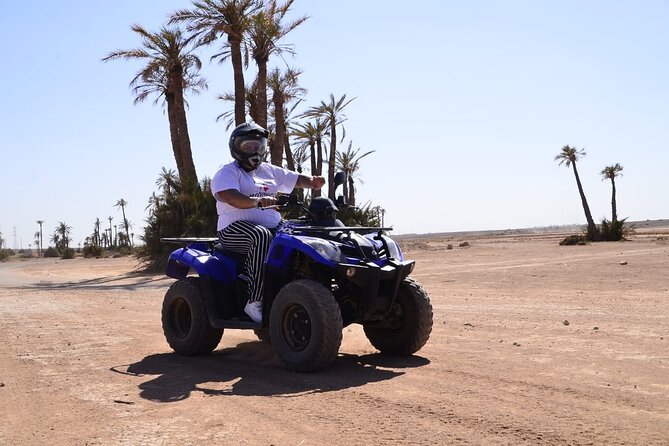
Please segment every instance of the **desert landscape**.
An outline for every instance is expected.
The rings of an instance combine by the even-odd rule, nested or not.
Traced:
[[[251,331],[227,330],[215,353],[194,359],[173,355],[163,337],[160,319],[161,300],[173,279],[137,272],[137,261],[131,257],[100,259],[13,259],[0,265],[0,445],[199,445],[203,444],[303,445],[669,445],[669,226],[640,225],[629,241],[559,247],[562,231],[510,231],[410,236],[400,237],[406,257],[418,261],[414,276],[430,292],[434,311],[434,327],[428,344],[414,356],[403,358],[383,357],[368,343],[360,326],[346,326],[339,357],[330,369],[314,374],[294,374],[281,369],[270,345],[260,342]]]

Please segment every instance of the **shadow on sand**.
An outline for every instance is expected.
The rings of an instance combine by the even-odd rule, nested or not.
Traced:
[[[132,291],[140,289],[155,288],[167,288],[175,280],[168,277],[140,271],[134,271],[112,276],[106,276],[89,279],[84,279],[76,281],[65,281],[61,282],[51,281],[42,281],[30,284],[14,286],[9,288],[27,290],[54,289],[88,289],[101,291],[106,290],[112,291],[117,290]]]
[[[270,344],[259,342],[246,342],[233,347],[216,351],[210,355],[198,357],[185,357],[170,353],[151,355],[134,364],[112,367],[111,371],[138,377],[159,375],[139,384],[140,396],[145,399],[157,402],[173,402],[187,399],[193,391],[213,396],[233,395],[252,396],[278,396],[287,397],[340,390],[391,379],[405,373],[396,369],[419,367],[429,364],[429,360],[420,356],[392,357],[375,354],[359,356],[342,353],[330,367],[317,373],[307,374],[294,373],[281,369]]]

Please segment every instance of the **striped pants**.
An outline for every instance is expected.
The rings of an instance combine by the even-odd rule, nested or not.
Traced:
[[[269,250],[270,244],[273,238],[272,232],[263,226],[246,221],[239,221],[235,222],[218,232],[218,237],[224,249],[241,254],[246,255],[246,261],[244,266],[245,272],[248,277],[248,284],[249,302],[253,302],[262,300],[263,284],[263,266]]]

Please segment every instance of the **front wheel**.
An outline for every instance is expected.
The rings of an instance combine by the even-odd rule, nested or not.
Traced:
[[[368,324],[363,324],[364,332],[370,343],[382,353],[393,355],[410,355],[421,349],[429,338],[433,323],[433,314],[429,296],[420,283],[407,277],[399,286],[395,302],[390,312],[382,321]]]
[[[189,277],[172,283],[165,296],[162,309],[162,322],[164,334],[168,343],[177,354],[192,356],[197,355],[207,354],[214,350],[219,343],[223,333],[223,329],[216,329],[212,327],[208,319],[206,306],[202,289],[200,285],[200,279],[196,277]]]
[[[321,284],[311,280],[298,280],[288,284],[281,289],[273,302],[270,317],[270,332],[272,345],[277,355],[286,369],[299,372],[311,372],[319,370],[331,364],[336,358],[341,344],[343,323],[339,307],[332,293]]]

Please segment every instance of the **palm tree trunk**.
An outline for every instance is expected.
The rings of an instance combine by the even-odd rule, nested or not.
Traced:
[[[296,170],[289,139],[288,135],[286,131],[286,127],[284,124],[284,134],[285,132],[284,141],[284,150],[288,169],[294,171]],[[301,169],[299,171],[301,174]]]
[[[267,61],[262,62],[258,62],[257,86],[258,90],[258,119],[257,124],[264,128],[267,128]]]
[[[315,142],[314,144],[313,142],[309,144],[310,152],[310,170],[312,175],[317,175],[316,164],[316,155]]]
[[[316,162],[314,170],[312,170],[312,175],[322,176],[323,155],[322,140],[317,138],[316,145]],[[321,189],[315,190],[312,189],[312,197],[321,197],[322,193]]]
[[[347,199],[347,203],[351,206],[355,206],[355,191],[354,182],[352,176],[353,175],[349,175],[347,179],[349,184],[348,191],[349,195]]]
[[[177,115],[176,111],[174,95],[170,93],[166,93],[167,113],[170,130],[170,134],[173,153],[175,159],[177,170],[180,178],[184,179],[185,173],[181,153],[180,135]]]
[[[572,165],[578,188],[585,214],[587,222],[587,230],[588,236],[591,240],[596,237],[598,231],[591,214],[583,189],[577,170],[575,162],[572,162]]]
[[[173,77],[172,84],[175,91],[174,97],[175,101],[174,105],[178,128],[179,136],[179,141],[181,157],[185,177],[182,177],[180,172],[182,184],[192,186],[197,184],[197,176],[193,160],[191,146],[188,129],[187,119],[185,109],[185,102],[183,92],[183,79],[179,68],[172,75]]]
[[[617,221],[617,217],[616,196],[616,189],[615,182],[614,178],[611,178],[612,186],[612,197],[611,201],[612,209],[612,223],[614,223]]]
[[[283,148],[286,132],[283,100],[280,96],[275,94],[274,101],[273,100],[274,108],[275,132],[274,143],[271,152],[271,163],[276,166],[282,166],[283,156]],[[288,168],[294,171],[294,164],[291,169],[290,165]]]
[[[335,172],[336,150],[336,123],[333,119],[330,125],[331,129],[330,148],[329,156],[328,175],[328,197],[333,200],[335,200],[334,181]]]
[[[243,66],[243,62],[241,50],[241,40],[233,37],[229,35],[228,40],[230,47],[230,55],[233,68],[234,82],[235,108],[235,125],[243,124],[246,120],[245,105],[245,95],[246,93],[244,81]]]

